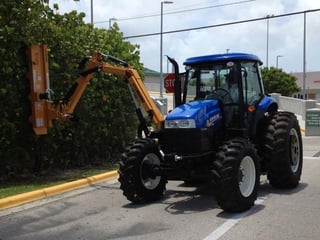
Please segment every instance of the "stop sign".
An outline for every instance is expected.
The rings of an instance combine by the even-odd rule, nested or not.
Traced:
[[[168,93],[170,93],[174,92],[174,86],[175,74],[173,73],[169,73],[164,79],[164,88],[166,89]]]

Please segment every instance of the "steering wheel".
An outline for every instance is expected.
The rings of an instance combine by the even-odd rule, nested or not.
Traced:
[[[227,101],[231,101],[232,103],[232,100],[231,95],[229,91],[223,88],[218,88],[211,94],[206,96],[206,99],[218,98],[219,99],[223,102]]]

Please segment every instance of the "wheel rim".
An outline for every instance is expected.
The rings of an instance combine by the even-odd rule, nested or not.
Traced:
[[[300,162],[300,153],[301,149],[300,148],[299,139],[297,131],[293,128],[290,131],[290,149],[291,157],[290,155],[291,167],[292,171],[295,172],[298,170]]]
[[[249,156],[247,156],[242,159],[239,170],[239,176],[238,174],[239,180],[239,187],[241,194],[245,197],[247,197],[251,195],[255,186],[256,178],[256,174],[255,165],[253,159]]]
[[[140,168],[140,175],[141,181],[145,188],[149,189],[150,190],[154,189],[159,185],[161,178],[160,176],[150,177],[150,172],[154,166],[160,166],[160,161],[159,157],[156,154],[152,153],[148,153],[143,159]]]

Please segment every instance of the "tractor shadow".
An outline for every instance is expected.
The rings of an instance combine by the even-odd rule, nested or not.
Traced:
[[[219,208],[215,200],[214,191],[213,187],[211,183],[205,182],[207,183],[200,183],[190,184],[180,183],[176,189],[170,189],[166,191],[165,198],[160,202],[166,205],[165,210],[172,214],[192,214],[192,213],[208,211]]]
[[[260,180],[260,185],[258,189],[258,198],[255,202],[255,205],[250,209],[244,212],[238,213],[230,213],[223,211],[217,214],[217,218],[218,217],[226,219],[240,219],[248,216],[253,215],[263,210],[268,207],[265,204],[265,200],[267,200],[270,196],[274,195],[279,196],[288,196],[296,194],[303,191],[308,185],[307,183],[301,182],[299,184],[296,188],[290,189],[282,189],[276,188],[269,184],[269,182],[265,179],[263,179],[263,175]]]
[[[213,190],[213,187],[209,187],[213,184],[209,183],[186,184],[179,181],[171,181],[175,183],[168,184],[167,189],[164,195],[160,200],[150,203],[141,204],[129,203],[123,206],[125,208],[135,209],[147,207],[151,204],[157,204],[163,206],[165,211],[172,214],[189,214],[193,213],[206,211],[215,209],[220,207],[216,203]]]
[[[212,183],[206,183],[188,184],[177,182],[177,184],[167,186],[167,191],[163,198],[152,203],[144,204],[137,204],[129,203],[123,206],[125,208],[129,208],[136,209],[146,207],[152,204],[156,204],[163,205],[165,211],[173,215],[197,213],[202,212],[215,210],[216,211],[220,211],[215,215],[218,217],[227,219],[240,217],[244,214],[247,216],[255,214],[266,208],[264,201],[266,199],[271,195],[293,195],[304,190],[309,185],[306,183],[300,183],[295,189],[278,189],[273,187],[266,181],[262,179],[258,191],[258,198],[253,208],[243,213],[229,213],[222,210],[216,202],[214,190]]]
[[[266,181],[268,180],[263,180],[265,181],[260,181],[260,185],[258,191],[258,197],[263,197],[267,198],[270,195],[293,195],[304,190],[304,189],[308,187],[308,184],[304,182],[300,182],[298,186],[294,188],[288,189],[275,188]]]

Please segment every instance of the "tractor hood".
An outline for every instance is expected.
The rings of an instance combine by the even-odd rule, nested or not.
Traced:
[[[179,106],[169,113],[166,118],[166,121],[189,120],[195,120],[195,127],[198,128],[208,127],[216,125],[220,121],[222,120],[222,116],[218,101],[219,100],[212,99],[208,100],[193,101]]]

